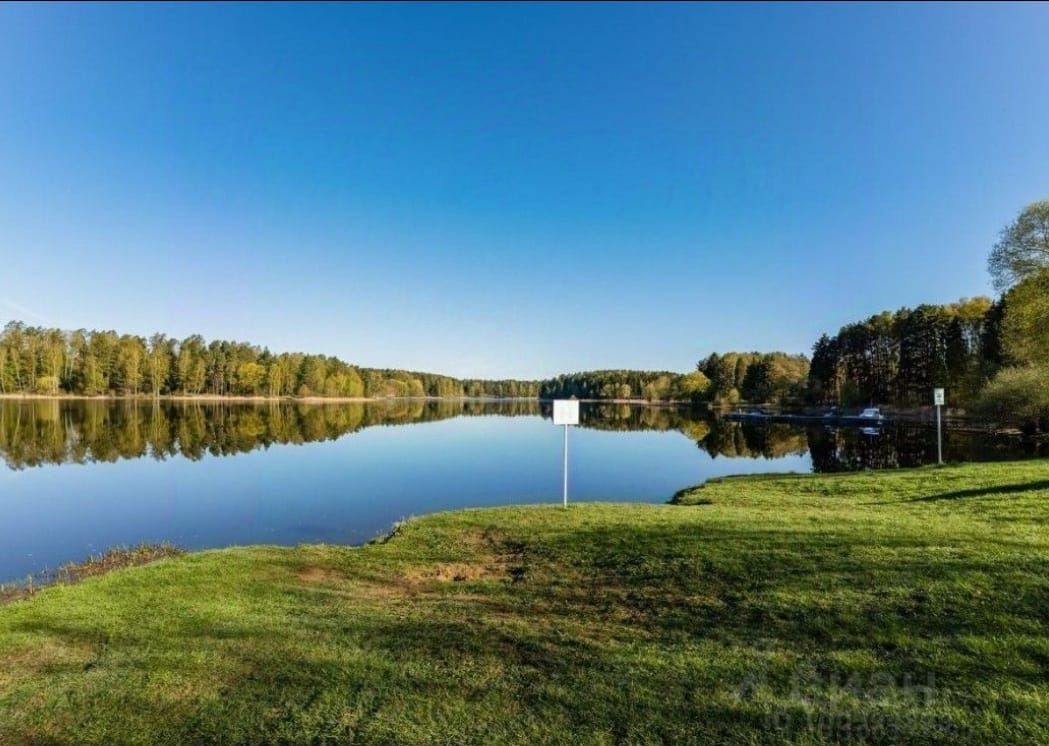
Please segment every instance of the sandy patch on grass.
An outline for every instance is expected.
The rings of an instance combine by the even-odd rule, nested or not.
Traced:
[[[489,579],[504,579],[509,577],[509,572],[504,563],[475,563],[451,562],[449,563],[438,563],[427,566],[411,568],[406,571],[403,577],[410,583],[418,583],[430,581],[445,582],[462,582]]]
[[[340,583],[346,581],[346,576],[337,570],[321,567],[312,566],[303,568],[297,571],[296,575],[300,581],[311,584],[332,583]]]
[[[522,559],[522,548],[511,543],[499,532],[486,530],[464,533],[460,541],[476,558],[470,561],[439,562],[408,568],[401,575],[408,584],[443,583],[453,583],[486,580],[517,582],[523,579],[526,571]]]

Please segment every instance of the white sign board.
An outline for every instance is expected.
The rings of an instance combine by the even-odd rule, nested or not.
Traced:
[[[934,388],[934,405],[941,406],[945,404],[945,390],[942,388]]]
[[[555,425],[579,425],[579,402],[576,400],[555,400],[553,403],[553,421]]]

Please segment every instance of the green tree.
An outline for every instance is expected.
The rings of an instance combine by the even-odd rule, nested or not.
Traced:
[[[84,388],[83,393],[90,395],[100,395],[105,393],[107,388],[106,379],[104,373],[103,366],[94,352],[90,351],[85,354],[84,362],[82,367],[84,380],[83,386]]]
[[[2,339],[5,350],[6,365],[0,372],[5,381],[5,391],[25,391],[25,379],[23,373],[25,338],[26,332],[24,324],[13,320],[4,327]]]
[[[823,333],[813,348],[813,355],[807,382],[807,392],[810,400],[816,403],[830,403],[840,401],[843,378],[838,340]]]
[[[203,338],[198,335],[194,335],[180,341],[176,365],[177,389],[185,394],[192,395],[200,394],[204,390],[207,380],[207,366],[205,356],[205,344]]]
[[[268,395],[278,397],[290,392],[293,390],[293,380],[289,369],[288,360],[286,355],[280,355],[271,361],[266,375],[268,391]]]
[[[984,297],[967,298],[948,305],[927,305],[874,315],[863,321],[846,325],[833,337],[823,335],[813,348],[813,360],[808,377],[806,394],[809,400],[820,403],[864,404],[875,403],[924,404],[935,386],[951,387],[956,402],[963,404],[971,399],[983,384],[1000,366],[998,335],[1001,307]]]
[[[64,364],[67,356],[66,346],[67,344],[65,335],[58,329],[49,329],[44,335],[43,344],[44,366],[47,373],[47,385],[43,387],[37,386],[41,393],[55,394],[59,392],[62,374],[65,368]]]
[[[140,338],[129,335],[125,335],[120,338],[118,349],[118,369],[122,385],[123,394],[137,395],[141,388],[143,380],[143,363],[145,356],[145,346]]]
[[[988,268],[996,287],[1003,291],[1041,270],[1049,269],[1049,199],[1031,203],[1021,210],[1016,219],[1002,230],[1000,236],[989,257]]]
[[[327,362],[322,356],[308,355],[303,362],[302,383],[300,387],[300,395],[313,395],[318,396],[323,395],[327,376]]]
[[[1028,366],[1002,369],[982,392],[975,408],[979,414],[994,421],[1017,424],[1029,432],[1036,430],[1049,431],[1049,366]]]
[[[172,366],[172,358],[173,354],[171,342],[165,335],[157,333],[150,337],[146,363],[151,391],[154,397],[158,397],[167,386],[167,382]]]
[[[238,393],[245,395],[259,395],[267,376],[267,371],[265,367],[257,362],[248,361],[240,364],[237,370],[237,385]]]
[[[710,386],[710,380],[700,371],[698,370],[680,377],[673,385],[672,389],[674,398],[679,400],[698,401],[704,397]]]
[[[1049,269],[1045,269],[1023,279],[1004,295],[1004,316],[1002,322],[1002,343],[1006,357],[1015,364],[1040,364],[1049,363]]]
[[[468,388],[476,396],[537,397],[541,387],[539,381],[487,380],[461,381],[448,376],[400,370],[361,369],[333,357],[287,353],[276,355],[251,344],[221,340],[206,342],[197,334],[176,343],[159,332],[148,339],[106,331],[73,331],[28,327],[20,322],[10,322],[0,332],[0,393],[33,392],[52,394],[63,392],[99,395],[112,391],[131,396],[148,390],[155,398],[167,393],[195,395],[208,391],[216,395],[251,394],[357,397],[461,397]],[[656,381],[649,389],[661,395],[676,374],[655,374],[638,371],[615,371],[596,374],[604,382],[610,382],[612,395],[641,391],[647,382]],[[595,379],[587,373],[576,382],[585,387]]]

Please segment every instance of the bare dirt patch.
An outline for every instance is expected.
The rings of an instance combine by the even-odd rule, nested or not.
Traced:
[[[483,580],[495,580],[517,582],[524,580],[523,547],[507,540],[500,532],[485,530],[463,534],[461,541],[476,557],[474,561],[452,562],[441,562],[409,568],[403,574],[403,578],[410,586],[433,582],[444,583],[465,582]]]
[[[523,546],[507,540],[501,533],[489,529],[464,533],[460,539],[469,556],[459,561],[435,561],[403,567],[394,575],[386,576],[381,574],[372,577],[348,576],[337,570],[318,566],[309,566],[298,569],[296,575],[299,581],[313,585],[334,585],[345,584],[346,595],[386,602],[443,593],[442,587],[455,584],[482,581],[519,582],[525,579],[526,568],[523,562]]]
[[[412,568],[404,572],[404,578],[410,583],[416,583],[429,581],[448,582],[462,582],[486,579],[503,579],[509,577],[506,567],[503,563],[471,563],[453,562],[451,563],[437,563],[429,566]]]
[[[316,584],[325,583],[342,582],[346,580],[345,575],[337,570],[320,567],[312,566],[298,570],[297,575],[298,579],[306,583]]]

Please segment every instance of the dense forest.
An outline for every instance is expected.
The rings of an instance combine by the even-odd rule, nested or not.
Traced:
[[[733,404],[740,401],[760,403],[776,403],[801,400],[804,395],[810,365],[807,357],[779,352],[767,353],[750,352],[746,353],[731,352],[724,354],[712,354],[698,364],[698,370],[711,382],[705,397],[710,401],[719,404]]]
[[[628,399],[691,401],[702,399],[709,385],[707,378],[700,371],[684,374],[661,371],[613,370],[600,370],[561,375],[555,378],[541,382],[539,390],[540,397],[545,399],[564,398],[630,400]]]
[[[525,398],[642,399],[650,401],[736,401],[740,399],[771,401],[798,395],[808,369],[805,357],[782,354],[734,353],[712,356],[695,371],[685,374],[662,371],[601,370],[562,375],[546,381],[458,379],[438,374],[357,367],[334,357],[296,353],[274,353],[252,344],[219,340],[207,342],[197,334],[178,341],[158,333],[148,338],[109,331],[65,331],[10,322],[0,332],[0,394],[159,396],[228,396],[382,398],[451,398],[474,397]]]
[[[945,387],[951,391],[952,403],[960,405],[970,402],[1001,365],[1002,355],[1000,338],[1002,306],[981,297],[944,305],[928,305],[877,314],[865,320],[843,326],[834,337],[823,335],[814,346],[808,382],[808,395],[813,402],[852,405],[875,403],[890,403],[910,406],[928,404],[934,387]]]
[[[732,404],[741,401],[768,403],[802,399],[810,365],[805,356],[782,353],[730,352],[722,354],[713,354],[699,363],[695,371],[685,374],[662,371],[610,370],[592,371],[563,375],[540,383],[541,398],[618,399],[642,399],[650,401],[672,400],[682,402]]]
[[[19,322],[10,322],[0,333],[0,394],[16,393],[98,395],[149,395],[385,398],[400,397],[537,397],[538,382],[510,380],[461,380],[442,375],[398,370],[361,368],[330,356],[295,353],[274,354],[264,348],[245,343],[216,340],[208,343],[197,334],[178,341],[159,333],[148,338],[109,331],[66,331],[28,326]]]
[[[720,358],[740,376],[740,382],[722,380],[722,366],[712,364],[690,373],[615,370],[574,373],[544,381],[459,379],[431,373],[357,367],[334,357],[296,353],[276,354],[252,344],[219,340],[207,342],[197,334],[178,341],[159,333],[148,338],[109,331],[65,331],[10,322],[0,332],[0,394],[154,396],[208,396],[370,398],[531,398],[642,399],[650,401],[706,401],[716,392],[719,400],[736,401],[741,396],[765,402],[796,394],[799,381],[805,381],[806,359],[782,354],[730,353]]]

